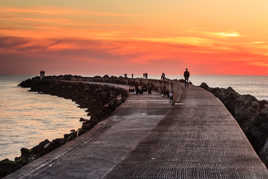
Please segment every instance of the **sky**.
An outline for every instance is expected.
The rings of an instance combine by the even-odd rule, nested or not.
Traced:
[[[186,66],[192,74],[203,75],[268,75],[268,0],[262,0],[226,0],[222,1],[218,0],[121,0],[31,0],[24,1],[18,0],[0,0],[0,74],[38,74],[40,70],[45,70],[49,74],[113,74],[118,75],[128,73],[140,74],[145,72],[156,75],[164,72],[171,75],[182,74]]]

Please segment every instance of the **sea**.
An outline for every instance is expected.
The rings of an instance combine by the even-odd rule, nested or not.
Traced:
[[[16,86],[22,81],[29,78],[29,76],[0,76],[0,160],[7,158],[11,160],[20,155],[20,150],[22,147],[31,148],[46,139],[52,140],[57,138],[61,138],[64,134],[68,133],[73,129],[77,129],[81,126],[80,117],[87,118],[87,115],[84,109],[78,108],[77,104],[71,101],[66,99],[44,94],[39,94],[35,92],[29,92],[27,88],[23,88]]]
[[[31,76],[0,76],[0,160],[7,158],[13,160],[15,157],[20,155],[20,149],[23,147],[30,148],[38,144],[45,139],[54,140],[52,139],[63,137],[64,134],[68,133],[73,129],[77,129],[82,126],[79,121],[80,117],[87,118],[85,109],[80,109],[73,101],[57,97],[44,94],[40,94],[33,92],[29,92],[27,88],[23,88],[16,86],[22,81],[29,78]],[[199,85],[203,82],[205,82],[211,87],[231,87],[241,94],[250,94],[261,100],[268,100],[268,76],[220,76],[210,75],[204,76],[196,75],[192,75],[189,80],[195,85]],[[179,79],[182,77],[176,76],[167,76],[172,79]],[[159,79],[161,76],[154,76],[151,78]]]

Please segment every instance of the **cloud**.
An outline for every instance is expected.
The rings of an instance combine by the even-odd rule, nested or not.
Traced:
[[[261,45],[266,43],[267,42],[259,41],[254,41],[250,43],[256,45]]]
[[[25,14],[30,14],[49,15],[49,16],[62,15],[83,16],[81,15],[90,16],[109,17],[125,17],[129,16],[132,17],[137,16],[141,16],[137,14],[120,13],[108,12],[94,11],[80,10],[82,9],[64,8],[49,7],[35,8],[19,8],[5,7],[1,7],[0,10],[0,12],[4,14],[7,13],[14,14],[12,13]]]
[[[28,40],[23,39],[25,38],[15,37],[0,37],[0,48],[3,48],[1,49],[6,48],[4,49],[11,48],[15,48],[20,46],[28,42],[26,41]]]
[[[135,40],[139,40],[155,42],[159,42],[175,44],[183,44],[197,46],[204,46],[202,45],[208,46],[213,44],[213,40],[205,38],[186,36],[183,36],[179,37],[168,37],[158,38],[160,37],[152,38],[135,38]]]
[[[203,34],[216,37],[225,38],[234,38],[239,37],[242,35],[238,32],[202,32]]]
[[[83,40],[74,38],[63,38],[43,39],[12,37],[2,36],[0,39],[0,58],[1,64],[0,71],[8,73],[14,72],[27,73],[37,73],[41,68],[52,73],[92,73],[96,74],[101,72],[114,73],[122,73],[131,72],[133,73],[147,71],[158,73],[162,72],[165,67],[171,73],[176,73],[187,64],[197,72],[204,74],[220,73],[224,74],[259,73],[264,73],[264,71],[259,72],[255,69],[263,69],[266,65],[261,66],[261,63],[254,64],[254,62],[262,62],[266,57],[262,54],[256,54],[249,49],[244,49],[233,47],[233,50],[224,49],[224,50],[206,46],[184,44],[184,40],[180,43],[168,43],[160,41],[142,40],[130,40],[126,41],[117,40],[87,39]]]

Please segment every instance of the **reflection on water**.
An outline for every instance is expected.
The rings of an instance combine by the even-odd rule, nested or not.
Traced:
[[[192,79],[193,83],[199,85],[203,82],[205,81],[209,86],[214,87],[225,87],[223,88],[231,87],[241,94],[250,94],[256,97],[260,100],[264,99],[268,101],[268,76],[193,76]]]
[[[78,118],[82,117],[86,117],[86,112],[82,109],[78,108],[76,104],[70,100],[68,100],[54,96],[29,92],[28,89],[17,87],[18,79],[7,79],[0,76],[0,159],[8,158],[12,159],[20,154],[20,148],[25,147],[30,148],[38,144],[45,139],[50,139],[50,140],[61,137],[72,129],[78,129],[81,125]]]
[[[231,87],[241,94],[248,94],[252,95],[256,97],[260,100],[264,100],[262,99],[268,100],[268,76],[243,76],[231,75],[227,76],[227,75],[222,76],[218,75],[191,75],[190,80],[190,81],[194,83],[192,84],[199,85],[203,82],[205,82],[211,87],[222,87],[224,88]],[[166,77],[174,79],[182,79],[183,77],[182,75],[178,76],[171,75]],[[153,76],[153,78],[158,79],[160,79],[160,76]]]

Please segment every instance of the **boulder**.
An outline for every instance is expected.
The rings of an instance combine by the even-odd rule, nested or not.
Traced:
[[[25,148],[21,148],[21,157],[26,158],[30,157],[31,153],[31,151],[29,149]]]
[[[65,142],[70,141],[77,137],[78,133],[77,131],[73,130],[71,130],[71,133],[67,134],[64,135],[64,138]]]
[[[0,178],[4,177],[5,176],[19,168],[17,164],[13,161],[10,161],[9,159],[5,159],[1,161],[0,162]]]
[[[51,143],[53,149],[54,147],[54,149],[59,147],[65,144],[66,140],[65,142],[64,138],[56,138],[58,139],[54,139]]]
[[[88,130],[84,128],[79,128],[78,131],[78,136],[81,136],[83,134]]]
[[[267,167],[268,165],[268,139],[266,139],[264,146],[262,148],[259,153],[260,157],[262,160],[266,165]]]
[[[88,119],[82,118],[80,118],[80,122],[84,122],[89,120]]]
[[[207,90],[209,89],[209,86],[205,83],[203,83],[205,82],[201,83],[200,87]],[[180,82],[184,82],[184,80],[181,81],[180,79]]]
[[[39,156],[41,156],[45,154],[46,152],[45,147],[43,147],[50,143],[51,142],[47,139],[43,141],[39,144],[31,149],[31,151],[34,155]]]

